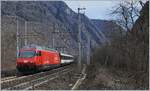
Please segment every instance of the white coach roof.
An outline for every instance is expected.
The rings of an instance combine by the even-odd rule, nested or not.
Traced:
[[[73,57],[73,56],[68,54],[62,53],[59,54],[62,56],[66,56]]]

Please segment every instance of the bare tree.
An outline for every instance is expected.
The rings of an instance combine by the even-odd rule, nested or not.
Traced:
[[[118,24],[120,24],[125,30],[130,31],[131,31],[131,29],[133,26],[135,22],[135,21],[139,16],[139,12],[140,8],[138,6],[139,2],[134,0],[128,1],[129,0],[125,1],[124,1],[118,5],[119,6],[115,8],[111,14],[119,16],[117,17],[118,19],[117,20]]]

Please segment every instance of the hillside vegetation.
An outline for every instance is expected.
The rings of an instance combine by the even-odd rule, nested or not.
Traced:
[[[126,32],[125,35],[120,36],[116,37],[113,38],[110,44],[106,45],[103,46],[96,50],[92,57],[92,62],[87,71],[88,76],[85,82],[82,84],[80,89],[131,89],[129,90],[138,89],[149,89],[149,40],[149,2],[146,2],[141,11],[140,10],[140,15],[134,24],[131,30]]]

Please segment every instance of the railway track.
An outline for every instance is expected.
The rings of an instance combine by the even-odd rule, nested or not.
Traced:
[[[32,77],[34,75],[42,74],[44,72],[39,72],[41,73],[37,73],[28,75],[24,76],[26,75],[22,76],[16,76],[18,75],[15,76],[5,77],[1,79],[1,84],[13,81],[17,79],[17,80],[22,79],[28,77]]]
[[[3,79],[1,82],[1,89],[4,90],[20,90],[35,89],[33,88],[49,81],[54,79],[58,77],[62,74],[68,73],[68,72],[72,71],[71,66],[72,65],[68,65],[66,66],[65,66],[55,69],[48,71],[35,74],[27,76],[23,76],[14,78],[12,76],[12,80],[11,78]]]
[[[1,78],[1,83],[2,83],[9,80],[14,79],[18,76],[10,76],[8,77]]]

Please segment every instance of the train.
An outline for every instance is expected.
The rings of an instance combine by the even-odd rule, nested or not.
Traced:
[[[45,70],[51,68],[59,67],[63,65],[70,64],[74,62],[74,57],[71,55],[63,53],[51,48],[45,47],[34,45],[28,45],[19,50],[16,63],[16,67],[19,72],[36,71]]]

